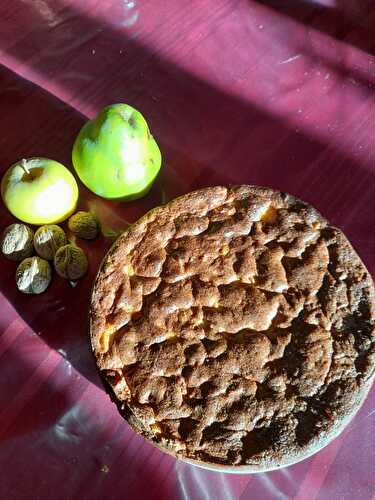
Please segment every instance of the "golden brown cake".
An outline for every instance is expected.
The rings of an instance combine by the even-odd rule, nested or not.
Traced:
[[[342,232],[329,224],[314,208],[290,195],[259,187],[241,186],[233,188],[213,187],[187,194],[151,211],[134,224],[118,239],[104,260],[94,286],[91,308],[91,342],[99,370],[121,414],[136,431],[166,451],[183,458],[205,463],[265,470],[295,462],[315,452],[336,435],[359,407],[370,387],[375,367],[374,290],[370,275]]]

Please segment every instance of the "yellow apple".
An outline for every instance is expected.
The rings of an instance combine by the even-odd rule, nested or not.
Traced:
[[[1,184],[1,194],[5,205],[14,216],[26,223],[39,225],[57,223],[63,221],[75,211],[79,195],[77,183],[71,172],[64,166],[56,161],[45,158],[33,158],[21,160],[10,167],[3,176]]]

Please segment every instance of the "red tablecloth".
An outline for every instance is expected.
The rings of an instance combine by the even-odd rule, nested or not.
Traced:
[[[72,141],[85,120],[106,104],[125,101],[140,109],[147,118],[164,154],[163,173],[148,198],[132,203],[109,203],[94,197],[81,186],[81,207],[96,211],[106,228],[119,230],[161,201],[198,187],[223,183],[250,183],[270,186],[293,193],[309,202],[345,231],[372,273],[375,269],[375,57],[375,7],[373,1],[321,0],[319,4],[300,0],[4,0],[0,1],[0,172],[22,157],[47,156],[69,165]],[[344,434],[315,456],[289,468],[267,474],[236,476],[204,471],[179,462],[153,448],[130,430],[101,388],[87,341],[87,312],[91,284],[97,265],[112,241],[107,237],[84,245],[90,257],[90,273],[74,288],[57,277],[46,294],[30,298],[15,291],[15,264],[0,259],[0,499],[204,499],[375,499],[375,390]],[[2,206],[0,214],[1,229],[13,220]]]

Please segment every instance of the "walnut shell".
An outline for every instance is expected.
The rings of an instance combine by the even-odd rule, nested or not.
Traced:
[[[79,211],[77,213],[70,217],[68,222],[68,226],[70,230],[76,237],[89,240],[96,238],[99,232],[99,222],[95,215],[89,212]]]
[[[20,263],[16,271],[16,283],[19,290],[24,293],[29,294],[39,294],[45,291],[50,284],[52,275],[49,263],[45,260],[37,256],[33,256],[25,259]]]
[[[1,240],[1,250],[4,256],[11,260],[20,261],[32,255],[33,251],[33,239],[34,233],[29,227],[23,224],[16,223],[5,228]]]
[[[79,247],[72,244],[68,244],[59,248],[55,254],[54,263],[57,273],[62,277],[71,280],[77,280],[85,274],[88,268],[88,260],[83,250]]]
[[[52,224],[53,225],[45,225],[40,227],[36,232],[34,238],[34,246],[36,251],[39,256],[45,259],[49,260],[53,260],[57,250],[62,246],[67,245],[67,239],[65,233],[62,228],[56,225]]]

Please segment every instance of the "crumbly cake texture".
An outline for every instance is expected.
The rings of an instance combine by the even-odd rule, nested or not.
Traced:
[[[94,286],[91,308],[91,343],[99,370],[121,414],[138,433],[174,455],[204,463],[251,467],[255,470],[264,470],[292,463],[313,453],[338,433],[357,410],[370,388],[375,365],[374,289],[370,275],[342,232],[328,223],[314,208],[290,195],[259,187],[239,186],[233,188],[213,187],[187,194],[149,212],[133,225],[118,239],[104,260]]]

